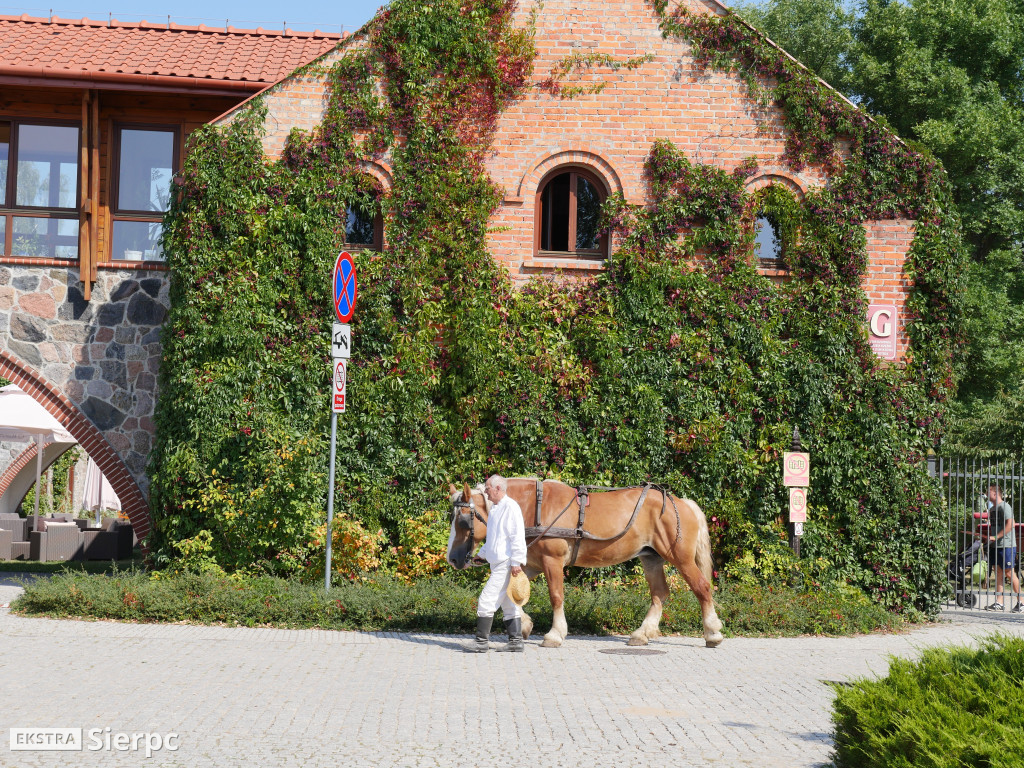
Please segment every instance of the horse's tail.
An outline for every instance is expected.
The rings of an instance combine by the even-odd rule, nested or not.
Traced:
[[[706,516],[698,505],[692,499],[687,501],[695,513],[698,523],[698,529],[695,553],[695,562],[710,585],[713,583],[713,569],[714,565],[709,532]]]

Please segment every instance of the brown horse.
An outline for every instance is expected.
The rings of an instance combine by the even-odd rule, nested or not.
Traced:
[[[663,603],[669,592],[664,570],[665,560],[677,568],[701,604],[705,644],[712,648],[724,641],[711,594],[712,566],[710,540],[705,516],[696,503],[669,495],[656,486],[650,486],[583,493],[559,481],[527,478],[509,478],[507,492],[521,507],[527,529],[528,556],[524,569],[531,579],[542,572],[546,576],[554,616],[551,630],[544,636],[543,647],[559,647],[568,635],[564,611],[563,569],[567,566],[606,567],[639,557],[650,589],[652,604],[641,626],[630,635],[628,645],[646,645],[650,639],[658,637]],[[466,483],[460,492],[452,485],[452,523],[446,558],[457,570],[471,567],[475,547],[486,537],[486,520],[490,505],[480,485],[472,491]],[[531,619],[523,614],[523,635],[528,638],[534,626]],[[581,499],[586,513],[580,512]]]

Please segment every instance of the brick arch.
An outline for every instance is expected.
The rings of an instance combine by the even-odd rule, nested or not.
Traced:
[[[745,184],[745,190],[749,193],[765,188],[773,184],[777,184],[786,188],[799,200],[803,200],[808,192],[808,186],[798,177],[790,173],[779,170],[770,170],[748,179]]]
[[[611,194],[626,194],[620,175],[606,159],[588,147],[573,147],[562,149],[540,156],[533,161],[519,183],[516,195],[520,199],[537,194],[540,181],[553,170],[562,166],[579,166],[587,169],[605,181]]]
[[[384,193],[389,193],[393,187],[393,171],[390,165],[382,160],[375,161],[369,160],[362,160],[358,163],[360,170],[376,179],[381,186]]]
[[[31,443],[17,456],[0,477],[0,512],[13,512],[22,501],[25,495],[35,482],[37,443]],[[41,470],[45,472],[68,450],[76,445],[75,443],[49,443],[44,446]],[[13,502],[4,501],[4,495],[14,486],[13,491],[17,497]],[[27,480],[22,473],[26,473],[30,476]]]
[[[145,539],[152,530],[152,523],[146,499],[123,461],[97,428],[69,399],[47,383],[42,377],[4,350],[0,350],[0,376],[16,384],[39,403],[64,426],[92,458],[107,478],[122,504],[122,511],[130,520],[137,536],[146,548]]]

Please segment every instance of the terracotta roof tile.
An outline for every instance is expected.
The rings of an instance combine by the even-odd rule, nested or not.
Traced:
[[[7,70],[36,70],[40,76],[87,76],[95,73],[186,78],[241,83],[251,82],[256,89],[277,81],[295,69],[333,48],[343,37],[337,33],[255,30],[167,24],[108,22],[85,19],[76,20],[5,16],[0,15],[0,76]]]

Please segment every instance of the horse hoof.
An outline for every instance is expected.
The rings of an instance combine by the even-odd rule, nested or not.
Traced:
[[[629,646],[645,646],[648,644],[648,640],[645,636],[639,635],[634,634],[629,637],[627,644]]]
[[[541,644],[541,647],[552,648],[556,648],[561,646],[562,642],[561,640],[546,637]]]
[[[715,633],[717,634],[705,638],[706,647],[710,648],[714,648],[720,645],[724,640],[724,636],[719,633]]]
[[[524,640],[529,638],[531,634],[533,629],[533,625],[532,621],[528,622],[524,622],[522,628],[522,633]]]

